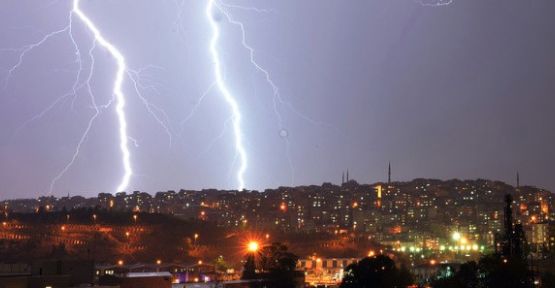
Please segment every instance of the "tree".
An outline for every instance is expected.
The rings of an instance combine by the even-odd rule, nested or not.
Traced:
[[[265,286],[275,288],[291,288],[296,286],[295,281],[299,273],[295,268],[298,261],[298,256],[288,251],[287,246],[280,243],[273,243],[273,244],[266,246],[258,253],[250,252],[252,253],[247,254],[243,272],[242,279],[259,279],[265,282]],[[252,283],[250,287],[258,287],[261,283]],[[260,267],[260,271],[257,274],[256,267]],[[255,262],[258,258],[258,263]]]
[[[541,274],[541,287],[555,287],[555,275],[549,272],[548,272]]]
[[[214,263],[216,271],[222,272],[226,272],[231,266],[225,261],[224,257],[220,255],[214,261]]]
[[[288,247],[286,245],[279,243],[274,243],[270,245],[263,248],[261,252],[261,267],[263,271],[270,271],[274,270],[285,271],[294,271],[298,260],[298,256],[288,251]]]
[[[483,287],[504,287],[508,288],[515,287],[532,287],[532,274],[529,270],[525,260],[517,257],[509,258],[496,254],[484,255],[480,260],[478,267],[479,272],[482,277]]]
[[[435,288],[472,288],[479,287],[478,270],[478,265],[475,261],[471,261],[461,265],[460,269],[451,277],[447,278],[443,278],[432,281],[431,286]]]
[[[378,287],[388,288],[391,287],[404,287],[412,284],[413,278],[409,271],[405,268],[399,269],[395,266],[395,262],[389,257],[383,255],[379,255],[374,257],[366,257],[356,263],[351,264],[345,268],[345,275],[340,286],[341,288]]]
[[[256,270],[255,258],[253,253],[249,253],[247,256],[242,275],[241,279],[246,280],[248,280],[257,279]]]

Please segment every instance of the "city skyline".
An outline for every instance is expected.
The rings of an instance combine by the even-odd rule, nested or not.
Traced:
[[[229,192],[253,192],[264,193],[267,191],[272,191],[289,188],[294,189],[305,187],[316,187],[330,184],[331,185],[340,187],[353,181],[359,185],[365,185],[370,186],[382,184],[385,185],[404,184],[420,180],[427,181],[438,181],[443,182],[458,181],[462,182],[483,181],[495,183],[496,182],[502,183],[516,189],[520,187],[528,187],[552,193],[550,189],[532,184],[526,184],[522,185],[520,181],[520,173],[517,171],[513,180],[508,182],[496,179],[488,179],[481,177],[472,179],[452,178],[446,179],[421,177],[409,179],[399,179],[393,178],[391,163],[388,164],[384,179],[366,180],[353,179],[349,173],[349,169],[343,170],[341,176],[329,181],[325,181],[321,183],[315,183],[289,186],[285,185],[274,187],[266,187],[262,189],[249,189],[239,190],[232,188],[225,188],[205,187],[198,189],[194,189],[186,187],[177,187],[166,189],[161,189],[149,191],[142,189],[137,189],[126,191],[113,192],[105,191],[98,191],[88,194],[73,193],[69,192],[64,195],[41,194],[34,197],[21,197],[7,198],[0,196],[0,201],[6,201],[22,199],[30,199],[46,197],[55,197],[59,199],[66,197],[95,197],[99,194],[107,194],[114,195],[123,193],[130,195],[137,192],[146,193],[153,196],[157,193],[162,193],[180,191],[196,191],[201,192],[206,191]]]
[[[91,90],[100,106],[110,102],[116,63],[106,50],[72,4],[80,2],[80,8],[107,41],[123,53],[129,74],[122,83],[127,102],[128,146],[133,173],[125,191],[163,191],[171,189],[237,189],[240,164],[231,111],[214,82],[214,59],[221,61],[222,78],[241,111],[241,133],[246,155],[245,188],[249,190],[339,182],[341,172],[349,168],[350,178],[364,183],[387,180],[386,163],[392,162],[394,181],[405,181],[416,178],[460,179],[496,179],[515,185],[517,170],[524,184],[555,190],[552,174],[555,115],[549,109],[554,106],[555,77],[553,52],[555,47],[553,4],[548,0],[525,3],[521,1],[440,1],[441,6],[428,5],[434,1],[360,1],[348,6],[336,1],[298,3],[294,1],[267,2],[212,1],[211,10],[205,2],[164,1],[154,7],[138,0],[130,11],[126,3],[115,1],[11,1],[0,5],[0,36],[3,40],[0,49],[0,191],[3,199],[32,198],[44,195],[95,195],[99,192],[115,193],[123,175],[115,105],[101,108],[87,136],[84,132],[93,114],[87,86],[80,87],[90,75]],[[24,49],[53,33],[46,41],[28,51]],[[82,145],[73,165],[67,166],[83,138]],[[89,50],[95,58],[94,73],[90,74],[91,60]],[[80,58],[83,69],[76,83],[78,67]],[[77,93],[56,101],[77,87]],[[72,14],[71,31],[65,29]]]

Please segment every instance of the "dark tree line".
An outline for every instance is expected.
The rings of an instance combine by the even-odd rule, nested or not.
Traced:
[[[280,243],[274,243],[264,247],[260,251],[248,253],[246,259],[242,276],[242,280],[254,280],[250,287],[292,288],[297,286],[298,279],[302,279],[302,272],[296,271],[296,265],[298,261],[298,256],[292,253],[288,250],[287,246]]]
[[[374,257],[366,257],[356,263],[350,265],[345,268],[345,275],[340,286],[342,288],[363,288],[380,287],[384,288],[395,287],[407,287],[413,283],[413,277],[406,267],[397,268],[394,261],[388,257],[383,255],[379,255]]]

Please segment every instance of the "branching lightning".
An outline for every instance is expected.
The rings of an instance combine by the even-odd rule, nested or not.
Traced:
[[[291,173],[291,185],[293,185],[295,172],[293,162],[290,153],[291,148],[289,138],[289,133],[285,128],[283,117],[280,112],[279,106],[284,106],[298,116],[314,125],[324,125],[304,115],[297,110],[288,102],[282,98],[278,87],[273,80],[268,70],[267,70],[255,60],[255,50],[247,41],[246,30],[243,23],[233,18],[230,12],[225,9],[238,9],[248,11],[253,11],[259,13],[267,13],[273,10],[269,10],[224,3],[217,0],[210,0],[207,6],[207,13],[214,35],[211,44],[211,52],[215,62],[215,72],[216,84],[232,108],[234,116],[233,124],[234,122],[235,147],[239,158],[240,166],[237,177],[239,183],[244,183],[243,177],[246,167],[246,153],[242,141],[242,133],[240,123],[236,118],[240,118],[240,113],[235,99],[228,90],[222,79],[219,56],[215,47],[215,43],[219,36],[219,30],[213,14],[215,9],[224,16],[227,22],[238,27],[241,33],[241,45],[248,51],[250,64],[259,72],[264,75],[264,79],[272,91],[273,110],[276,117],[279,130],[279,134],[285,143],[286,155]],[[191,112],[183,122],[185,122],[190,119],[210,89],[208,89],[199,99]],[[238,185],[242,188],[245,185]],[[222,134],[217,139],[220,138]]]
[[[142,85],[141,70],[128,69],[124,55],[113,44],[107,40],[92,20],[80,9],[80,0],[72,0],[72,7],[69,13],[69,22],[65,27],[47,34],[38,41],[18,49],[3,49],[19,53],[17,61],[8,71],[3,84],[4,90],[8,87],[10,78],[22,65],[27,54],[57,35],[67,33],[75,49],[76,61],[78,68],[73,84],[68,92],[57,98],[38,114],[23,123],[16,131],[17,132],[31,122],[38,120],[70,97],[72,110],[81,89],[86,88],[94,114],[88,120],[87,125],[81,134],[71,158],[51,181],[49,190],[51,194],[56,184],[67,172],[78,158],[81,149],[101,112],[114,104],[118,123],[119,144],[123,174],[115,192],[126,190],[133,175],[131,160],[130,144],[138,147],[137,141],[128,134],[126,109],[127,97],[123,91],[123,84],[127,78],[136,95],[154,119],[165,131],[169,138],[170,146],[173,140],[169,117],[161,108],[149,102],[143,94],[148,90],[160,95],[154,86]],[[291,185],[294,181],[294,167],[290,152],[289,133],[285,127],[282,114],[283,108],[288,109],[301,118],[315,125],[326,125],[304,115],[294,108],[292,104],[283,99],[277,86],[268,70],[258,63],[255,57],[255,49],[248,43],[245,25],[234,17],[230,10],[237,9],[262,13],[273,12],[269,10],[224,3],[219,0],[208,0],[205,10],[212,33],[209,45],[209,50],[213,64],[214,81],[196,102],[193,108],[181,123],[182,125],[191,119],[207,95],[216,87],[231,111],[231,116],[224,124],[224,129],[208,147],[207,152],[213,144],[223,136],[228,126],[232,127],[234,140],[235,154],[233,167],[238,167],[235,176],[239,190],[245,189],[245,176],[248,166],[248,156],[244,141],[244,134],[241,122],[243,118],[239,101],[226,84],[220,52],[218,48],[221,31],[215,13],[221,14],[228,23],[237,27],[241,34],[241,44],[248,53],[250,63],[254,69],[263,75],[266,83],[272,91],[273,109],[280,135],[284,142],[291,173]],[[90,82],[94,73],[95,62],[93,52],[97,48],[105,48],[117,65],[113,81],[112,96],[108,103],[99,105],[92,91]],[[89,72],[84,81],[82,56],[78,44],[73,36],[73,16],[81,22],[92,35],[93,44],[88,51],[90,62]],[[451,4],[454,0],[437,0],[433,3],[428,0],[413,0],[424,6],[445,6]],[[180,8],[177,21],[181,20],[185,0],[180,4],[175,0],[173,1]]]
[[[414,0],[418,3],[423,6],[434,7],[448,6],[448,5],[452,4],[454,0]]]
[[[87,91],[90,97],[91,104],[94,110],[93,114],[89,120],[85,130],[82,134],[76,147],[71,159],[57,175],[52,180],[50,184],[49,190],[49,194],[52,194],[55,185],[74,163],[79,155],[81,147],[85,141],[90,131],[93,126],[94,122],[100,114],[101,111],[96,102],[96,100],[91,88],[90,82],[94,71],[95,60],[93,55],[93,51],[96,47],[96,41],[95,41],[89,51],[90,63],[90,70],[86,81]]]
[[[10,50],[20,52],[17,63],[8,70],[7,75],[4,80],[4,89],[6,89],[8,85],[9,81],[13,74],[22,64],[26,54],[33,50],[33,49],[42,45],[46,42],[51,38],[59,34],[66,32],[70,30],[70,24],[62,29],[52,32],[46,35],[39,41],[33,44],[27,45],[20,49],[8,49]]]
[[[126,68],[125,58],[118,49],[105,39],[96,26],[80,8],[79,5],[80,0],[74,0],[72,13],[75,13],[92,34],[96,42],[97,43],[108,51],[117,63],[117,69],[114,81],[113,91],[116,101],[116,112],[118,117],[119,127],[120,148],[122,155],[122,162],[124,170],[124,174],[116,190],[117,191],[125,191],[129,184],[130,179],[133,173],[130,160],[130,153],[128,145],[128,140],[127,125],[125,109],[126,99],[122,89],[122,85],[127,67]]]
[[[196,101],[193,107],[189,113],[180,123],[182,126],[187,122],[193,117],[205,98],[217,84],[218,83],[214,82],[209,85],[209,86]]]
[[[253,11],[259,13],[267,13],[274,12],[276,11],[266,9],[262,9],[255,7],[245,6],[233,4],[224,3],[222,2],[217,3],[222,7],[230,8],[235,9],[243,10],[248,11]]]
[[[290,109],[293,106],[284,101],[281,96],[278,87],[271,78],[270,73],[259,64],[255,59],[255,51],[253,47],[247,43],[246,37],[246,33],[244,25],[242,22],[234,20],[228,11],[227,11],[220,6],[225,6],[233,8],[241,7],[239,9],[261,12],[265,12],[265,10],[254,8],[239,6],[232,6],[218,2],[220,11],[226,18],[228,22],[240,28],[241,34],[241,45],[248,51],[250,63],[255,69],[263,74],[267,83],[272,88],[273,98],[272,96],[274,113],[278,122],[279,133],[285,143],[286,149],[286,155],[291,173],[291,186],[294,182],[294,167],[290,153],[290,142],[288,138],[288,132],[284,127],[283,118],[278,108],[278,104],[287,105]],[[291,109],[295,112],[297,110]],[[302,116],[299,112],[298,114]]]
[[[268,70],[258,63],[255,58],[255,49],[248,43],[246,33],[245,25],[241,22],[233,18],[230,12],[224,8],[238,9],[263,13],[271,12],[271,10],[260,9],[255,7],[248,7],[223,3],[218,1],[214,4],[224,16],[229,23],[238,27],[241,33],[241,45],[248,51],[250,64],[259,72],[263,75],[266,82],[268,84],[272,91],[273,110],[276,117],[280,136],[283,140],[285,144],[285,152],[290,169],[291,179],[291,185],[294,184],[295,171],[290,151],[291,150],[289,138],[288,139],[289,133],[285,127],[283,118],[278,107],[283,106],[287,108],[302,119],[314,125],[320,126],[324,124],[314,120],[301,113],[293,107],[293,105],[282,98],[278,87],[272,78]]]
[[[147,110],[152,116],[155,120],[165,131],[169,138],[169,144],[171,148],[173,141],[173,134],[169,126],[169,118],[163,109],[149,102],[142,93],[141,90],[149,89],[157,91],[154,86],[147,86],[140,84],[139,77],[140,79],[140,71],[128,70],[127,73],[129,78],[133,85],[135,92],[140,99]],[[155,111],[163,115],[164,119],[160,118]]]
[[[129,79],[137,95],[147,110],[166,132],[170,140],[170,147],[172,142],[172,132],[169,126],[169,119],[164,110],[148,101],[141,91],[146,90],[152,90],[159,95],[155,87],[141,84],[141,72],[146,69],[132,70],[127,67],[124,56],[115,46],[105,39],[101,32],[92,21],[80,8],[80,0],[73,0],[67,25],[61,29],[48,33],[37,42],[18,48],[5,48],[0,51],[18,52],[18,60],[7,72],[4,82],[4,89],[8,88],[9,80],[22,65],[27,54],[42,45],[55,36],[66,32],[74,47],[78,68],[73,84],[68,92],[57,98],[40,112],[27,120],[14,131],[14,135],[30,123],[40,119],[70,97],[72,97],[71,104],[72,110],[82,88],[86,87],[94,113],[88,121],[86,126],[79,139],[71,158],[51,181],[49,189],[51,195],[57,182],[63,177],[78,158],[82,146],[86,140],[96,120],[103,110],[109,108],[114,102],[119,126],[119,139],[124,173],[116,191],[124,191],[127,187],[133,172],[130,159],[129,140],[138,148],[138,142],[128,135],[125,106],[126,106],[126,97],[123,92],[122,88],[125,76]],[[107,50],[117,64],[117,70],[113,83],[112,96],[108,102],[104,104],[97,103],[90,84],[94,70],[95,61],[92,52],[98,45]],[[81,81],[83,66],[80,49],[73,35],[73,16],[77,16],[94,38],[93,44],[89,49],[90,68],[87,80]]]
[[[244,175],[247,168],[247,154],[243,142],[243,133],[241,125],[241,120],[242,116],[240,110],[238,101],[228,89],[223,78],[221,67],[219,52],[216,46],[220,35],[220,31],[215,19],[214,18],[214,14],[215,0],[208,0],[205,12],[212,30],[212,36],[209,47],[214,67],[214,76],[218,89],[231,109],[232,115],[232,123],[235,141],[235,145],[236,155],[239,159],[239,168],[236,177],[238,184],[238,190],[243,190],[245,187]]]

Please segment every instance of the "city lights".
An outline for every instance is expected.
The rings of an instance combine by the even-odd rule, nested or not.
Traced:
[[[554,65],[555,27],[551,1],[461,1],[449,0],[363,1],[266,1],[217,0],[127,1],[56,0],[10,1],[0,6],[0,124],[0,286],[53,288],[58,286],[188,288],[249,287],[555,287],[555,206],[555,178],[553,172],[555,85]]]

